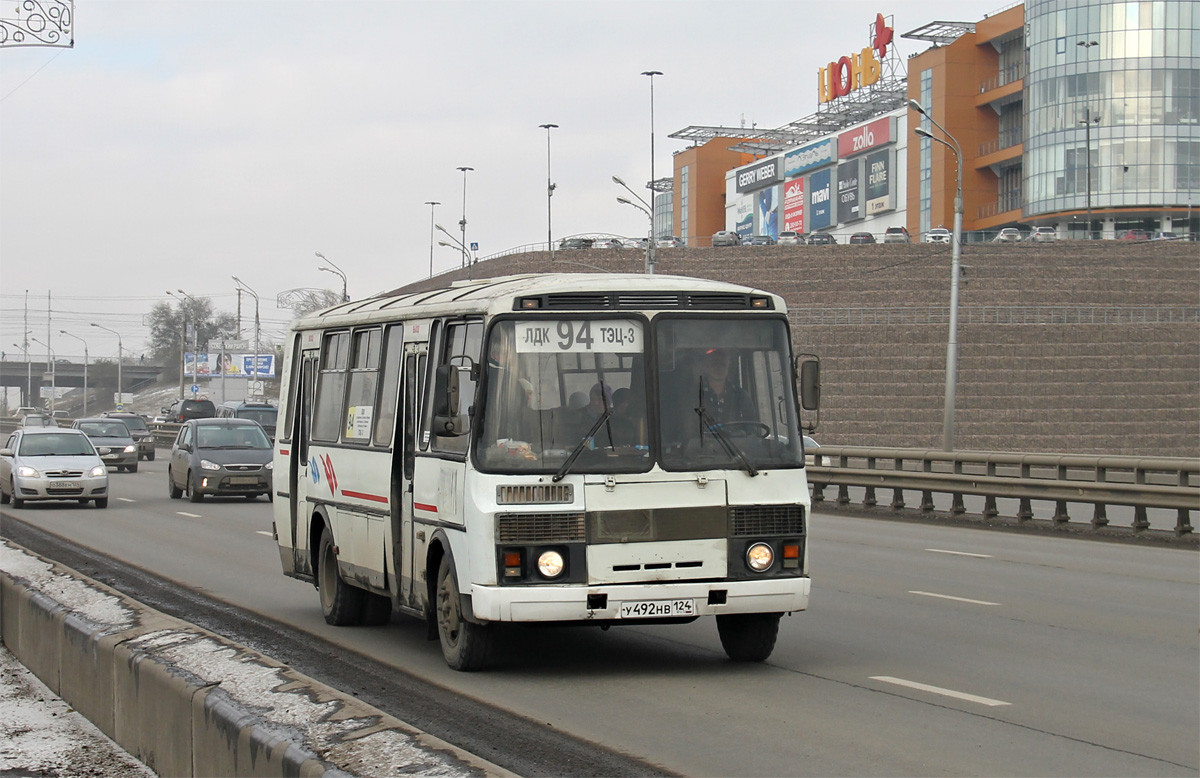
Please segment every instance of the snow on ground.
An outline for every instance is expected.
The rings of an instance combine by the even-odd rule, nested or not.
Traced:
[[[156,775],[108,738],[86,719],[57,697],[0,644],[0,776],[35,776],[42,778],[64,778],[80,776],[102,776],[106,778],[148,778]]]

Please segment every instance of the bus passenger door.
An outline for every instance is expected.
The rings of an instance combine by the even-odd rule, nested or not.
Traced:
[[[293,416],[292,445],[288,476],[289,490],[289,513],[292,538],[294,569],[299,573],[313,573],[309,562],[307,528],[307,495],[310,482],[309,442],[313,405],[313,397],[319,352],[312,350],[303,352],[298,382],[291,399],[296,410]]]
[[[395,541],[398,546],[395,557],[400,568],[400,600],[407,605],[418,608],[420,601],[414,589],[414,573],[416,567],[413,510],[414,504],[413,479],[419,430],[418,420],[423,398],[424,377],[427,361],[428,344],[423,342],[405,344],[404,366],[402,380],[400,413],[402,430],[398,451],[401,455],[399,487],[400,519],[400,532],[394,534]]]

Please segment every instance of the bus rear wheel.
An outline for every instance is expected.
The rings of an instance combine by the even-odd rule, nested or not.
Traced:
[[[729,614],[716,616],[718,631],[722,646],[731,660],[741,662],[761,662],[766,660],[773,651],[777,638],[781,614]]]
[[[341,578],[332,537],[328,530],[322,533],[319,550],[318,588],[323,615],[327,623],[336,626],[354,626],[362,623],[365,590],[350,585]]]
[[[490,625],[476,624],[465,620],[461,611],[459,590],[449,557],[445,555],[441,560],[438,571],[436,594],[436,619],[440,643],[445,660],[452,669],[466,671],[481,669],[486,665],[490,657],[493,634]]]

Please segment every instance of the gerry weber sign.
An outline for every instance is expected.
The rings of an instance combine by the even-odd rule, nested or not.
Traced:
[[[771,184],[777,183],[782,180],[781,158],[774,158],[741,170],[737,175],[737,191],[741,193],[762,188]]]

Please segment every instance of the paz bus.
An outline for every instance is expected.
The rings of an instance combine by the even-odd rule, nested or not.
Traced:
[[[286,346],[275,452],[274,529],[284,574],[314,583],[326,622],[342,626],[386,623],[395,612],[423,619],[450,667],[461,671],[486,667],[503,623],[631,624],[682,623],[713,615],[724,651],[735,661],[764,661],[774,649],[781,615],[806,609],[810,590],[807,537],[809,502],[801,428],[801,413],[818,409],[820,367],[814,358],[794,357],[784,300],[766,291],[695,278],[624,274],[539,274],[472,280],[429,291],[394,293],[339,305],[296,321]]]

